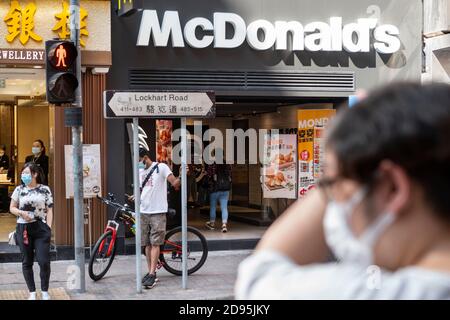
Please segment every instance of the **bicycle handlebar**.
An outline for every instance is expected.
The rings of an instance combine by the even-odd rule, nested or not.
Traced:
[[[120,210],[131,214],[134,216],[135,214],[131,208],[125,205],[122,205],[118,203],[108,199],[102,197],[98,195],[97,194],[97,199],[101,200],[105,204]]]

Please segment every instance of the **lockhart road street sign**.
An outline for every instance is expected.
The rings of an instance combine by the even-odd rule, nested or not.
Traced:
[[[215,117],[215,96],[214,92],[185,92],[181,91],[175,92],[166,91],[148,92],[118,91],[108,90],[104,92],[104,114],[105,118],[115,118],[154,117],[164,118],[181,117],[195,117],[204,118]]]

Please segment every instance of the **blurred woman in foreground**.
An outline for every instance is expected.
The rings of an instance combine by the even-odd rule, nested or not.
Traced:
[[[271,227],[260,242],[255,253],[240,265],[235,295],[239,299],[450,299],[450,86],[442,84],[421,85],[417,84],[392,84],[387,88],[377,91],[353,107],[337,115],[328,132],[324,175],[317,188],[304,199],[293,204]],[[329,262],[330,250],[338,262]]]

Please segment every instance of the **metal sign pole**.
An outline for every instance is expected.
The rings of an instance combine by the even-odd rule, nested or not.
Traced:
[[[80,281],[79,292],[82,293],[86,292],[85,285],[85,253],[83,207],[83,175],[82,168],[83,164],[82,143],[82,125],[72,127],[73,161],[74,183],[74,230],[75,260],[79,270]],[[78,53],[76,63],[76,69],[78,82],[79,84],[76,90],[76,99],[72,106],[78,108],[82,108],[81,89],[81,54],[79,45],[80,25],[80,13],[79,0],[70,0],[70,25],[71,39],[75,45]]]
[[[181,211],[182,217],[182,288],[187,290],[187,171],[187,148],[186,125],[186,119],[184,116],[181,120],[181,182],[182,200],[181,204],[182,212]]]
[[[87,206],[88,212],[88,220],[89,230],[88,228],[89,236],[89,248],[90,256],[92,256],[92,227],[91,210],[92,198],[88,198],[88,208]]]
[[[142,293],[141,272],[141,224],[140,215],[141,217],[140,208],[140,185],[138,165],[139,159],[139,140],[138,136],[139,126],[138,118],[133,118],[133,177],[135,204],[136,233],[135,241],[136,245],[135,249],[136,251],[136,287],[137,293]]]
[[[134,162],[133,166],[134,172],[134,190],[136,210],[136,274],[137,290],[139,294],[142,290],[142,286],[140,277],[141,271],[141,262],[140,257],[141,247],[140,235],[141,235],[139,206],[140,202],[140,191],[138,167],[138,155],[139,149],[138,132],[139,128],[138,123],[138,118],[180,118],[182,134],[181,137],[181,159],[182,223],[182,287],[186,290],[188,277],[187,266],[187,192],[187,154],[186,117],[200,118],[209,118],[215,116],[215,94],[211,91],[204,92],[174,91],[161,91],[147,92],[107,90],[103,92],[104,100],[104,116],[106,119],[129,118],[133,119],[133,145]],[[160,101],[157,106],[148,103],[149,96],[155,101]]]

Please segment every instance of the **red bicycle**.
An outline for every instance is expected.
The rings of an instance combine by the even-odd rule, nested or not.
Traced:
[[[108,221],[105,230],[96,243],[89,261],[89,275],[92,280],[97,281],[103,278],[111,266],[116,254],[116,246],[117,232],[121,221],[127,230],[135,235],[135,214],[131,208],[127,205],[122,205],[114,201],[114,196],[110,193],[108,199],[98,197],[103,203],[116,209],[113,219]],[[158,270],[162,267],[174,275],[182,275],[182,238],[181,227],[177,227],[170,230],[166,233],[164,244],[161,247],[161,251],[157,267]],[[187,226],[187,254],[188,274],[192,274],[200,269],[206,261],[208,254],[207,240],[198,229]]]

